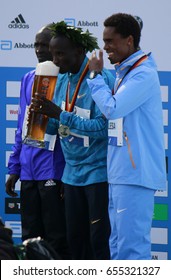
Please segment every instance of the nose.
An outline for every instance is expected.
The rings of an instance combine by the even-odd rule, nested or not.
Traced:
[[[103,49],[106,51],[108,48],[106,43],[104,43]]]

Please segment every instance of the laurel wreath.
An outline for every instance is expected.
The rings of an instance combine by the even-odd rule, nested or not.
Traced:
[[[97,38],[92,35],[88,30],[84,32],[81,28],[76,27],[68,25],[63,21],[60,22],[55,23],[54,22],[50,28],[50,29],[52,32],[52,34],[55,38],[58,34],[62,34],[64,35],[77,45],[81,45],[86,51],[86,52],[90,51],[91,52],[95,49],[99,49],[98,43],[97,42]]]

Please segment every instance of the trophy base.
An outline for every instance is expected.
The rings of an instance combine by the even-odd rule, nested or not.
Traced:
[[[43,148],[43,150],[46,146],[45,142],[43,140],[41,141],[42,140],[37,140],[26,137],[23,141],[23,145],[24,144],[34,147],[39,148]]]

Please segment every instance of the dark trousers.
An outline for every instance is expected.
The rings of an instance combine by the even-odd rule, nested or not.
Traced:
[[[70,259],[70,256],[68,252],[68,248],[66,238],[66,227],[65,212],[64,199],[61,199],[60,193],[62,182],[53,180],[57,184],[54,186],[46,186],[46,181],[21,181],[21,212],[22,234],[22,239],[23,241],[29,238],[33,238],[39,236],[46,240],[56,251],[62,259]]]
[[[105,181],[104,183],[99,183],[86,186],[73,186],[64,184],[65,202],[66,215],[67,233],[68,242],[72,257],[72,259],[85,260],[98,259],[96,260],[110,259],[109,244],[110,229],[110,225],[108,213],[108,185]]]

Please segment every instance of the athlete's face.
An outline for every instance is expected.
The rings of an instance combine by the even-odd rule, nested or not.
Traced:
[[[115,27],[105,27],[103,34],[104,48],[104,49],[108,55],[108,58],[112,64],[118,63],[124,60],[128,57],[129,57],[132,52],[133,40],[132,36],[131,35],[125,38],[123,38],[121,34],[115,32]]]
[[[48,60],[52,61],[53,60],[52,55],[49,49],[49,45],[51,38],[51,36],[50,31],[46,30],[44,30],[36,35],[35,40],[34,46],[36,55],[38,59],[39,62],[43,62]]]
[[[80,65],[79,63],[80,59],[79,60],[80,55],[79,53],[79,49],[73,46],[68,38],[59,36],[59,37],[52,38],[52,39],[50,42],[50,50],[52,54],[53,58],[53,62],[59,67],[60,67],[60,73],[67,73],[65,72],[77,73],[79,69]]]

